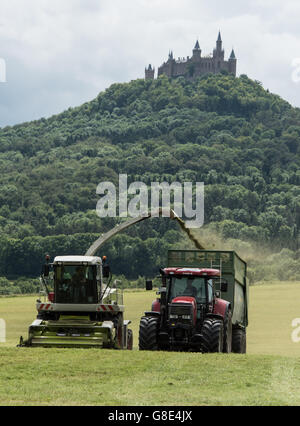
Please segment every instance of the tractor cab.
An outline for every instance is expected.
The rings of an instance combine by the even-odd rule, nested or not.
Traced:
[[[214,294],[214,279],[220,279],[220,270],[208,269],[184,268],[165,268],[163,272],[166,279],[165,281],[167,290],[168,302],[171,303],[173,299],[179,296],[187,296],[195,298],[197,304],[207,304],[212,303]]]
[[[213,269],[185,268],[167,268],[162,270],[163,292],[165,284],[166,298],[166,303],[168,307],[167,316],[168,323],[173,327],[188,323],[192,326],[196,326],[206,313],[213,311],[215,297],[214,284],[214,279],[220,279],[220,271]]]

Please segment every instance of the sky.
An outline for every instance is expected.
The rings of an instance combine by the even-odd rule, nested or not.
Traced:
[[[198,38],[203,55],[212,53],[220,29],[227,59],[233,47],[238,59],[237,75],[246,74],[251,78],[260,81],[266,89],[281,96],[295,106],[300,107],[300,0],[208,0],[15,0],[0,0],[0,127],[16,124],[57,114],[72,106],[77,106],[94,98],[113,83],[125,82],[144,77],[144,67],[150,63],[157,68],[167,59],[168,53],[172,49],[176,58],[190,56]]]

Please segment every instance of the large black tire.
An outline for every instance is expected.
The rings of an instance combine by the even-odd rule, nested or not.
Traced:
[[[224,339],[224,335],[223,322],[218,320],[210,319],[206,319],[203,324],[201,333],[203,337],[202,344],[202,351],[205,353],[218,353],[222,352],[224,344],[223,345]]]
[[[232,314],[231,310],[228,310],[225,316],[224,321],[224,337],[223,352],[226,353],[231,353],[232,351]]]
[[[127,332],[127,348],[128,350],[132,350],[133,348],[133,333],[131,329],[128,329]]]
[[[235,353],[245,354],[246,352],[246,331],[242,329],[238,328],[234,328],[232,332],[232,351]]]
[[[158,350],[157,336],[158,332],[158,318],[154,317],[142,317],[140,322],[139,335],[139,350],[146,350],[151,351]]]

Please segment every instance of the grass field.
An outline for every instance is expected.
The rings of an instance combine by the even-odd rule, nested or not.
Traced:
[[[127,318],[133,321],[132,326],[135,338],[135,350],[131,352],[88,349],[21,349],[15,347],[21,334],[27,335],[28,326],[35,317],[35,297],[0,298],[0,317],[6,321],[7,329],[7,343],[0,343],[0,405],[160,405],[300,405],[300,343],[294,343],[291,338],[292,330],[292,320],[300,317],[300,283],[275,283],[270,285],[252,287],[250,294],[250,324],[248,330],[248,355],[237,355],[152,352],[138,352],[137,347],[139,319],[144,310],[148,310],[154,297],[154,293],[138,292],[130,292],[125,295]]]

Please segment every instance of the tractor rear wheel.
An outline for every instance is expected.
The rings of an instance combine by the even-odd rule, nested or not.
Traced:
[[[232,351],[232,314],[231,310],[228,310],[225,316],[224,321],[224,339],[223,352],[226,353],[231,353]]]
[[[131,329],[128,329],[127,334],[127,348],[128,350],[132,350],[133,348],[133,333]]]
[[[204,353],[218,353],[222,352],[224,343],[224,331],[223,322],[218,320],[210,319],[206,319],[203,324],[201,333],[203,337],[202,344],[202,349]]]
[[[238,353],[245,354],[246,352],[246,331],[240,328],[234,328],[232,332],[232,350],[234,353]]]
[[[140,322],[139,335],[139,350],[146,350],[151,351],[158,350],[157,336],[158,326],[158,318],[154,317],[142,317]]]

